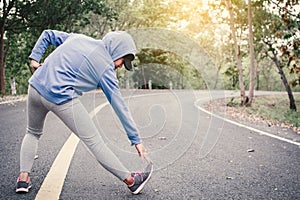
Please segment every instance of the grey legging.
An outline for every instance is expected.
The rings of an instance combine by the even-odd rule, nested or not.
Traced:
[[[59,117],[69,128],[73,132],[81,139],[90,150],[100,164],[110,172],[123,181],[130,173],[110,149],[105,144],[102,138],[87,111],[82,104],[77,98],[61,105],[54,104],[48,101],[39,94],[33,87],[29,87],[28,92],[28,99],[27,106],[28,118],[27,131],[22,143],[20,154],[20,172],[30,172],[34,161],[38,146],[39,139],[43,132],[44,122],[47,114],[50,110]]]

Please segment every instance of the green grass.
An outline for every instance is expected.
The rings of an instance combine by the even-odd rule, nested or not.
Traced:
[[[245,107],[241,107],[240,104],[240,98],[234,98],[230,100],[227,104],[227,106],[233,107],[244,112],[245,112],[250,115],[257,115],[259,116],[263,119],[267,119],[277,121],[281,123],[285,123],[290,124],[296,127],[300,127],[300,95],[294,95],[295,100],[297,108],[297,111],[291,111],[289,108],[289,100],[287,96],[288,95],[277,95],[275,96],[261,96],[255,97],[253,102],[251,106]]]

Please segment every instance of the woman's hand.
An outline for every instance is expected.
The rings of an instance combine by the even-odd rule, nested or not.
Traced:
[[[136,144],[135,147],[139,155],[142,159],[145,159],[149,164],[151,161],[148,156],[147,153],[147,152],[143,144],[141,142],[140,144]]]
[[[35,70],[41,66],[41,65],[43,65],[38,62],[34,60],[31,60],[30,63],[31,68],[35,71]]]

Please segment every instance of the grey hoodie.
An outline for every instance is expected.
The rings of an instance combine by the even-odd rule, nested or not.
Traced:
[[[37,90],[47,100],[56,104],[62,104],[81,95],[85,92],[93,90],[97,88],[101,88],[118,116],[125,130],[132,145],[140,143],[141,141],[137,128],[127,107],[124,102],[119,90],[118,81],[114,68],[114,61],[128,54],[136,55],[136,47],[132,38],[129,34],[123,31],[113,32],[108,33],[102,40],[96,40],[81,34],[71,34],[59,31],[51,30],[44,30],[33,48],[29,58],[39,62],[47,48],[51,45],[57,47],[45,60],[41,67],[37,69],[29,81],[29,84]]]

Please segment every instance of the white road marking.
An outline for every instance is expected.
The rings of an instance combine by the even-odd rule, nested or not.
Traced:
[[[262,135],[263,135],[279,140],[292,144],[296,145],[300,147],[300,143],[295,141],[278,136],[273,134],[256,129],[252,127],[247,126],[223,117],[215,114],[199,106],[198,103],[204,99],[200,99],[194,102],[195,107],[196,107],[200,110],[212,116],[220,119],[227,122],[243,128],[256,132]]]

